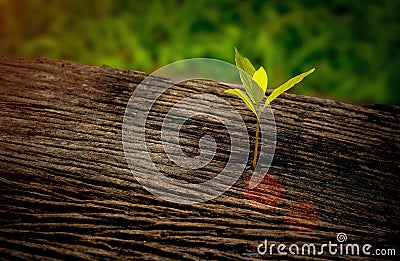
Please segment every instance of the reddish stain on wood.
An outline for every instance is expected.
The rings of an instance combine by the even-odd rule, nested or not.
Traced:
[[[245,197],[249,200],[246,201],[252,206],[256,208],[260,211],[266,211],[278,206],[282,200],[282,196],[284,192],[284,188],[281,181],[279,177],[271,173],[268,173],[257,187],[253,189],[249,189],[248,183],[250,179],[249,177],[246,187]]]

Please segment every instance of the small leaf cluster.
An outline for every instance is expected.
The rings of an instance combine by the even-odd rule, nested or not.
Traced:
[[[243,100],[246,105],[256,116],[258,121],[264,109],[275,99],[284,92],[288,90],[301,81],[315,70],[315,68],[313,68],[308,71],[294,77],[273,90],[271,94],[266,98],[266,92],[268,85],[268,76],[265,70],[262,66],[256,71],[249,59],[244,56],[235,48],[235,62],[237,67],[240,68],[239,73],[241,81],[246,91],[246,93],[237,88],[225,90],[225,92],[234,94]],[[261,103],[265,97],[266,99],[263,107]]]

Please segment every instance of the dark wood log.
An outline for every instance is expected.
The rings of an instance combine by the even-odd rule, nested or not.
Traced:
[[[0,61],[0,195],[0,258],[5,259],[98,259],[195,260],[210,259],[231,260],[274,259],[283,258],[276,253],[263,256],[257,253],[257,246],[267,239],[269,244],[296,244],[311,243],[319,245],[330,242],[337,243],[337,233],[346,233],[348,238],[344,243],[371,244],[373,249],[398,249],[399,241],[400,213],[399,208],[400,108],[395,106],[370,105],[360,106],[325,99],[289,94],[282,95],[272,106],[277,126],[277,146],[270,173],[257,190],[249,190],[246,185],[251,169],[251,154],[245,173],[229,191],[209,202],[192,205],[175,204],[158,199],[143,188],[136,180],[125,161],[121,137],[122,121],[127,102],[135,88],[148,75],[140,72],[82,65],[58,60],[11,58],[2,57]],[[177,85],[161,96],[154,106],[148,121],[147,145],[157,166],[169,176],[191,182],[202,182],[219,173],[229,157],[229,137],[226,130],[211,119],[191,119],[182,130],[182,147],[189,155],[198,153],[198,139],[207,132],[218,137],[221,144],[213,161],[194,176],[176,169],[159,147],[160,127],[165,113],[177,101],[194,93],[209,93],[217,95],[233,104],[241,114],[249,130],[250,136],[254,137],[255,119],[238,98],[222,92],[229,87],[220,83],[205,81],[194,81],[181,85]],[[373,259],[386,257],[332,255],[326,250],[321,256],[289,255],[299,259]]]

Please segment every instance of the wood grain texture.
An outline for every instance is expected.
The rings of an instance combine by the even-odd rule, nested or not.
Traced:
[[[158,199],[142,188],[131,173],[124,157],[121,136],[122,121],[126,105],[134,89],[148,75],[140,72],[82,65],[57,60],[10,58],[0,59],[0,259],[38,259],[43,260],[66,259],[98,260],[119,259],[170,260],[240,260],[279,259],[278,254],[261,256],[257,252],[257,246],[266,239],[271,243],[313,243],[317,245],[336,241],[337,232],[347,233],[348,243],[371,244],[375,248],[398,248],[399,242],[400,213],[399,209],[400,107],[378,105],[358,106],[318,98],[288,94],[282,95],[272,106],[277,126],[277,147],[270,173],[260,189],[252,192],[245,187],[250,175],[251,155],[245,172],[236,184],[226,193],[210,202],[192,205],[173,204]],[[159,147],[160,127],[165,114],[177,101],[194,93],[210,93],[226,99],[240,112],[249,130],[250,137],[254,137],[255,119],[238,98],[222,92],[229,87],[221,83],[202,81],[192,81],[172,88],[162,95],[153,107],[146,126],[146,143],[158,168],[174,178],[189,182],[202,182],[218,174],[224,168],[229,156],[229,136],[225,128],[213,119],[195,118],[187,122],[181,132],[183,150],[190,155],[198,153],[198,141],[203,134],[211,134],[219,140],[217,154],[211,163],[195,173],[177,169]],[[289,256],[294,259],[360,259],[356,256],[344,256],[325,254],[316,256]],[[372,260],[378,256],[363,257]]]

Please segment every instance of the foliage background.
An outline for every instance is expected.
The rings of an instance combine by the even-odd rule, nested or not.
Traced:
[[[197,57],[210,57],[234,63],[234,45],[258,66],[263,65],[268,72],[271,86],[275,87],[290,77],[316,66],[316,71],[292,92],[326,97],[356,103],[367,103],[400,104],[399,14],[400,1],[392,0],[373,1],[365,0],[309,1],[305,0],[239,1],[206,1],[161,0],[147,1],[109,0],[98,1],[92,0],[0,0],[0,55],[13,56],[39,56],[69,60],[88,64],[109,66],[150,72],[164,65],[181,59]]]

